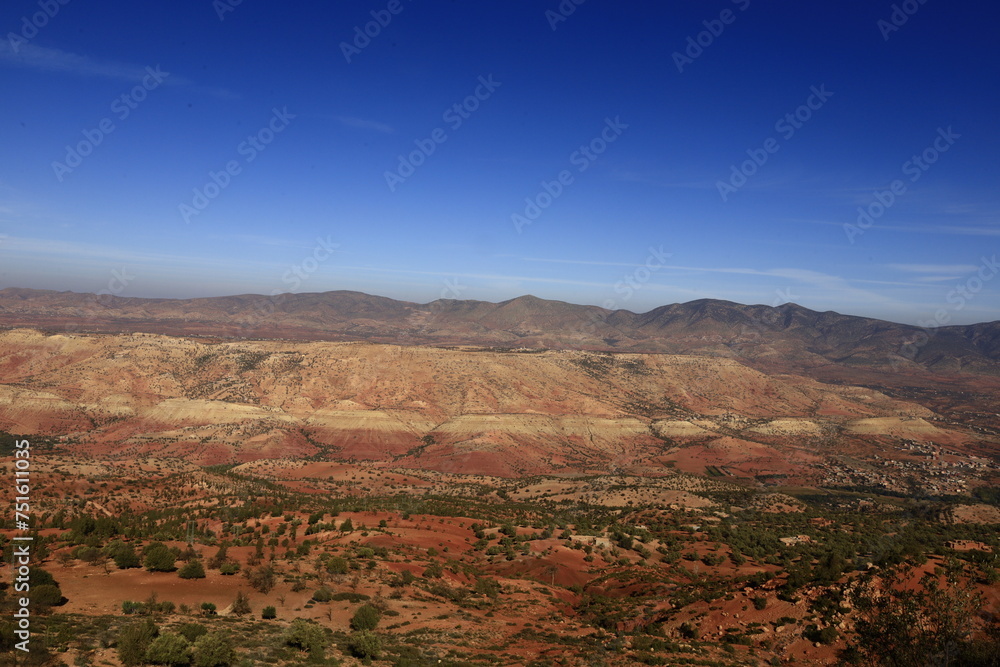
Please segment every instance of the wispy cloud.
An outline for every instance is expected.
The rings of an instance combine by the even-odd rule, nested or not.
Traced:
[[[344,116],[337,116],[336,120],[345,126],[360,129],[370,130],[388,134],[395,132],[394,128],[387,124],[373,120]]]
[[[960,279],[960,276],[923,276],[913,279],[919,282],[926,283],[946,282]]]
[[[98,77],[133,82],[139,81],[148,74],[147,67],[138,65],[94,58],[57,49],[28,44],[21,45],[15,50],[8,40],[0,40],[0,64],[11,66],[86,77]],[[163,85],[185,87],[222,98],[237,98],[236,94],[226,89],[201,86],[182,76],[168,71],[169,76],[163,79]]]
[[[969,264],[888,264],[889,268],[899,271],[913,273],[966,273],[977,270],[977,266]]]

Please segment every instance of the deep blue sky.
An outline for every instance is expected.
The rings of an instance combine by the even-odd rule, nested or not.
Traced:
[[[349,289],[424,302],[443,297],[498,301],[523,294],[644,311],[658,305],[707,297],[773,305],[789,299],[811,308],[918,323],[940,314],[951,324],[1000,319],[1000,282],[991,263],[1000,240],[1000,62],[996,4],[928,1],[885,39],[877,21],[892,19],[892,2],[766,3],[760,0],[673,3],[585,1],[553,31],[550,14],[560,2],[444,2],[400,0],[401,11],[348,64],[341,45],[389,2],[272,2],[245,0],[220,18],[211,0],[136,3],[68,1],[39,30],[24,27],[40,9],[38,0],[7,0],[0,11],[0,139],[0,284],[138,296],[193,296]],[[517,229],[511,218],[564,170],[572,182],[529,224]],[[406,180],[390,188],[385,175],[438,129],[445,139]],[[198,214],[184,216],[181,207],[232,160],[240,171]],[[680,73],[674,56],[725,11],[730,22]],[[870,226],[844,230],[897,178],[906,189]],[[751,150],[768,160],[723,200],[719,186]],[[168,72],[124,118],[121,98],[142,82],[147,66]],[[258,154],[242,142],[272,122],[274,108],[294,115]],[[573,152],[601,136],[608,119],[627,125],[594,161]],[[825,86],[830,93],[798,128],[775,124]],[[950,129],[953,136],[926,171],[905,164]],[[70,171],[58,167],[87,132],[102,141]],[[459,125],[442,114],[478,90],[483,98]],[[480,77],[500,83],[491,93],[479,85]],[[329,258],[317,240],[338,245]]]

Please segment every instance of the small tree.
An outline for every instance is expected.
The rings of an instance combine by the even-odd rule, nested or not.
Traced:
[[[208,616],[215,615],[217,608],[215,604],[210,602],[203,602],[200,606],[204,615]]]
[[[381,655],[382,648],[381,641],[378,635],[371,631],[360,631],[352,634],[349,638],[348,645],[351,653],[357,657],[367,660],[378,659]]]
[[[199,637],[195,642],[193,648],[193,663],[195,667],[230,667],[236,660],[235,652],[228,637],[218,632],[214,632]]]
[[[122,628],[117,643],[117,653],[122,664],[128,667],[141,664],[145,659],[147,650],[159,633],[156,624],[148,617],[145,621],[129,624]]]
[[[340,532],[351,532],[354,530],[353,525],[351,518],[346,518],[339,528]]]
[[[121,543],[116,549],[115,548],[112,557],[116,566],[120,569],[124,569],[137,568],[141,566],[140,560],[133,546],[127,543]]]
[[[327,643],[326,635],[321,626],[312,621],[296,618],[289,627],[284,636],[284,644],[309,653],[311,658],[317,659],[322,657]]]
[[[155,664],[177,666],[190,664],[192,659],[190,645],[187,639],[179,634],[167,632],[161,635],[152,641],[147,650],[145,656],[146,661]]]
[[[248,570],[246,574],[250,586],[261,593],[268,593],[274,588],[276,581],[275,570],[269,565],[264,565],[253,570]]]
[[[200,560],[194,559],[189,561],[178,571],[178,576],[183,579],[194,579],[205,578],[206,574],[203,566]]]
[[[380,621],[381,613],[374,605],[367,603],[358,608],[350,622],[351,628],[357,631],[374,630]]]
[[[273,606],[265,606],[262,611],[261,618],[267,620],[276,618],[276,608]]]
[[[231,612],[235,615],[242,616],[252,613],[252,610],[250,605],[248,596],[242,591],[238,591],[232,606]]]
[[[175,563],[176,559],[173,553],[164,545],[160,543],[155,543],[147,549],[143,563],[144,567],[150,571],[157,571],[170,572],[175,570]]]

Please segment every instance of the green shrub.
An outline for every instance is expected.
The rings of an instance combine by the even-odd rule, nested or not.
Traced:
[[[372,604],[366,603],[357,609],[350,622],[351,629],[358,631],[374,630],[380,621],[381,615],[381,611]]]
[[[296,618],[289,627],[284,636],[284,644],[308,652],[312,658],[321,658],[327,643],[326,635],[321,626],[314,622],[299,618]]]
[[[189,642],[193,642],[198,638],[208,633],[207,628],[201,624],[192,622],[183,624],[177,628],[177,632],[183,636]]]
[[[169,665],[188,665],[191,661],[191,652],[189,642],[181,634],[167,632],[161,635],[152,641],[147,650],[145,656],[146,661],[154,664]]]
[[[331,601],[333,595],[331,590],[328,587],[324,586],[315,591],[312,596],[312,599],[317,602],[327,602]]]
[[[378,659],[381,655],[382,648],[381,641],[378,635],[371,631],[361,631],[353,633],[349,638],[348,646],[352,654],[363,659]]]
[[[178,571],[178,576],[183,579],[193,579],[206,578],[205,570],[200,560],[190,560]]]
[[[157,571],[170,572],[176,570],[175,565],[176,557],[166,546],[160,543],[154,543],[147,548],[143,562],[144,567],[150,571]]]
[[[147,651],[152,642],[159,634],[158,628],[151,618],[141,622],[133,623],[122,628],[117,641],[117,653],[122,664],[128,667],[141,664],[145,659]]]
[[[266,606],[262,609],[261,618],[267,620],[276,618],[276,608],[273,606]]]
[[[195,667],[229,667],[234,664],[236,658],[234,650],[228,637],[218,632],[213,632],[199,637],[193,644],[193,663]]]

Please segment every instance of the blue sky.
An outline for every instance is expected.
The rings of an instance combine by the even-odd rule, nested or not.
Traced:
[[[524,294],[639,311],[704,297],[770,305],[792,300],[807,307],[909,322],[964,323],[1000,319],[1000,282],[994,260],[1000,238],[1000,59],[994,34],[1000,9],[986,2],[960,6],[933,0],[893,3],[635,2],[301,2],[290,9],[262,1],[104,2],[7,0],[0,11],[0,133],[6,149],[0,167],[0,286],[179,297],[347,289],[424,302],[443,297],[497,301]]]

